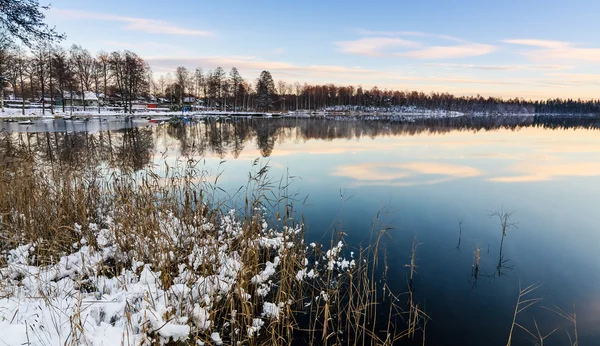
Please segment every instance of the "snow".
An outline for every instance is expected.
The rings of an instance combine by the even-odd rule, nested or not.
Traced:
[[[263,303],[263,312],[261,316],[266,318],[279,320],[280,311],[280,307],[276,304],[268,302]]]
[[[211,338],[215,343],[217,345],[222,345],[223,343],[221,338],[218,332],[215,332],[211,334]]]
[[[128,254],[130,261],[118,274],[110,277],[103,274],[103,265],[122,251],[115,240],[120,225],[115,225],[109,215],[103,223],[73,226],[94,232],[95,242],[79,241],[70,254],[63,255],[53,265],[37,266],[34,255],[37,244],[23,244],[2,254],[5,263],[0,269],[0,325],[0,345],[42,344],[133,345],[154,343],[185,342],[198,335],[201,340],[191,340],[199,344],[211,340],[215,345],[227,344],[226,336],[230,328],[215,324],[213,319],[218,301],[236,293],[244,300],[259,304],[250,325],[240,326],[239,333],[244,333],[250,338],[258,336],[269,320],[278,320],[285,306],[293,301],[271,302],[277,294],[271,294],[281,260],[281,253],[295,245],[293,238],[302,232],[302,225],[275,231],[265,221],[255,239],[245,239],[241,223],[232,209],[216,226],[204,219],[196,228],[185,224],[171,214],[159,214],[160,229],[153,244],[174,245],[192,249],[188,257],[178,259],[169,253],[157,254],[145,239],[131,239],[141,245],[138,249]],[[274,254],[251,279],[251,284],[257,286],[253,296],[236,285],[238,279],[248,268],[232,245],[241,241]],[[169,263],[175,262],[178,274],[168,288],[162,287],[161,274],[152,265],[140,260],[152,254]],[[350,262],[340,256],[343,245],[340,241],[325,257],[338,270],[350,268]],[[303,280],[318,277],[317,262],[311,270],[308,252],[296,279]],[[203,266],[209,266],[208,274],[201,275],[196,271]],[[202,237],[193,236],[197,232],[216,229],[217,233],[203,233]],[[232,310],[230,319],[235,320],[237,313]]]
[[[415,107],[394,107],[390,108],[366,107],[359,110],[348,109],[348,107],[332,108],[321,111],[293,111],[276,113],[210,111],[206,110],[178,111],[171,111],[167,108],[146,108],[145,104],[134,105],[135,110],[134,115],[139,116],[186,116],[199,118],[242,117],[261,115],[267,119],[275,116],[297,118],[309,118],[315,116],[322,116],[333,119],[348,120],[358,119],[363,120],[388,120],[412,122],[421,119],[428,119],[451,118],[467,116],[532,116],[530,112],[495,112],[491,113],[479,112],[463,112],[440,109],[430,109]],[[54,115],[60,117],[68,115],[93,117],[123,115],[123,107],[101,107],[99,113],[97,106],[86,106],[85,110],[80,106],[74,106],[72,113],[70,105],[65,107],[65,112],[62,112],[62,106],[54,106]],[[43,115],[41,105],[26,105],[24,116],[19,105],[15,105],[11,108],[6,107],[4,113],[0,112],[0,118],[37,118]],[[86,101],[98,101],[94,92],[86,92]],[[50,115],[50,106],[46,106],[45,115]]]

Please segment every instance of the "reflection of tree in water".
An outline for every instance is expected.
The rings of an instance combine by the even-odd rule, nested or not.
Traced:
[[[65,132],[18,134],[6,134],[0,137],[0,159],[4,158],[28,157],[40,164],[47,164],[62,170],[74,170],[78,171],[102,165],[127,171],[134,171],[142,169],[151,161],[154,148],[154,141],[151,129],[134,128],[113,132],[103,132],[97,133],[77,132],[71,133]]]
[[[189,126],[182,124],[173,124],[173,125],[157,127],[154,130],[160,138],[165,136],[175,139],[179,142],[179,154],[185,157],[190,157],[198,155],[202,156],[208,146],[207,141],[209,134],[207,130],[200,126]]]
[[[182,156],[209,154],[223,158],[230,154],[236,159],[254,137],[261,154],[266,157],[271,155],[277,143],[288,140],[297,142],[315,139],[326,140],[372,138],[383,136],[410,136],[424,133],[435,134],[443,134],[455,131],[467,131],[472,132],[505,129],[516,131],[522,128],[533,127],[541,127],[549,129],[582,128],[600,128],[599,120],[591,118],[554,118],[548,119],[530,116],[511,116],[509,117],[467,117],[436,119],[425,119],[407,123],[395,123],[387,121],[362,121],[358,119],[338,118],[296,119],[292,118],[270,119],[235,118],[224,121],[212,121],[174,129],[170,126],[155,128],[160,133],[165,133],[179,141]]]
[[[116,152],[117,161],[116,166],[122,170],[127,171],[137,171],[142,169],[150,163],[151,161],[155,145],[151,129],[135,127],[137,128],[124,129],[121,138],[121,145],[118,146]]]
[[[12,158],[34,153],[39,161],[58,165],[62,169],[80,170],[102,164],[109,167],[132,171],[142,169],[152,159],[155,146],[154,137],[177,139],[179,154],[185,157],[212,155],[224,158],[229,154],[237,159],[250,141],[255,140],[262,156],[270,156],[278,142],[288,141],[299,142],[315,139],[324,140],[408,136],[422,134],[443,134],[455,131],[490,131],[501,129],[517,131],[523,128],[534,127],[552,130],[577,129],[600,129],[600,120],[595,118],[573,117],[465,117],[441,119],[426,119],[408,123],[391,123],[387,121],[363,121],[345,118],[335,119],[324,118],[310,119],[295,119],[291,118],[273,119],[234,118],[226,121],[210,121],[193,125],[168,125],[151,128],[136,128],[110,132],[88,133],[84,132],[66,133],[3,133],[0,137],[0,163],[5,163]]]
[[[277,134],[281,128],[277,123],[269,120],[257,121],[256,135],[257,137],[257,145],[263,157],[269,157],[274,149],[275,143],[277,139]]]

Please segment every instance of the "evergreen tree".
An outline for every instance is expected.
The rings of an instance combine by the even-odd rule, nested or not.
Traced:
[[[231,83],[234,101],[234,111],[238,110],[237,109],[237,104],[239,92],[239,86],[242,81],[242,78],[238,71],[236,67],[232,67],[230,74]]]
[[[260,110],[269,111],[273,104],[274,100],[274,96],[276,92],[275,85],[271,73],[268,71],[262,71],[257,83],[256,90],[258,98],[258,107]]]

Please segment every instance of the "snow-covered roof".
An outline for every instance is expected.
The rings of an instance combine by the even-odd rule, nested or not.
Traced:
[[[74,99],[78,97],[76,92],[75,91],[63,90],[62,93],[62,97],[65,99],[75,98]]]
[[[84,96],[85,100],[94,101],[98,101],[98,97],[97,97],[95,92],[88,91],[84,91]]]

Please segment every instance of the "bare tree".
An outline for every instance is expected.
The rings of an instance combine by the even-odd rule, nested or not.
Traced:
[[[31,48],[34,42],[47,42],[55,40],[62,40],[65,36],[56,32],[54,28],[50,27],[44,23],[45,16],[42,11],[49,9],[49,6],[41,6],[38,0],[4,0],[0,2],[0,31],[18,39]]]
[[[86,109],[85,96],[85,92],[92,89],[93,76],[94,64],[94,60],[90,53],[85,48],[84,50],[81,46],[73,45],[70,50],[70,57],[72,61],[79,84],[81,95],[81,99],[84,111]]]
[[[71,67],[70,60],[66,51],[62,47],[58,47],[53,50],[52,57],[52,74],[56,80],[58,84],[58,88],[61,92],[62,106],[62,111],[65,112],[65,87],[73,85],[73,72]],[[73,89],[71,89],[69,94],[72,94]]]
[[[285,82],[280,80],[277,85],[277,89],[280,101],[282,102],[281,110],[285,110],[285,94],[287,87],[286,83]]]
[[[187,68],[180,66],[181,67],[177,67],[175,75],[177,87],[178,87],[179,95],[179,102],[180,106],[183,105],[185,92],[187,84],[188,84],[189,76],[189,72]]]
[[[212,86],[215,94],[214,97],[218,100],[220,108],[222,109],[223,104],[222,100],[223,92],[223,82],[225,78],[225,73],[222,67],[217,67],[213,73],[211,78],[212,82]]]
[[[28,64],[27,57],[24,51],[19,47],[15,48],[15,53],[13,63],[13,70],[15,75],[14,79],[16,83],[17,79],[20,86],[22,104],[22,115],[25,115],[25,77],[27,73]]]
[[[31,61],[32,65],[32,68],[36,71],[39,83],[41,94],[42,114],[45,114],[46,102],[46,83],[50,78],[48,66],[49,62],[50,49],[48,43],[39,43],[32,49],[33,57]]]
[[[232,67],[230,74],[230,78],[232,86],[234,102],[234,111],[238,110],[237,109],[237,105],[239,90],[240,83],[242,82],[242,78],[239,72],[236,67]]]
[[[201,97],[201,93],[204,91],[203,87],[205,83],[203,72],[202,68],[196,68],[194,75],[195,92],[195,96],[199,98]]]
[[[0,78],[1,100],[1,110],[3,114],[5,111],[5,89],[10,79],[9,74],[10,67],[14,62],[14,47],[11,41],[5,36],[0,36]],[[14,84],[12,88],[15,88]]]
[[[173,78],[171,74],[172,73],[167,73],[164,78],[166,85],[167,88],[169,92],[169,101],[171,105],[173,101],[173,90],[172,86],[173,82]]]
[[[100,76],[103,82],[103,93],[106,98],[108,94],[108,87],[107,89],[109,76],[108,71],[109,66],[110,56],[109,54],[103,51],[100,51],[96,59],[99,64],[100,72]]]
[[[132,112],[133,106],[133,98],[143,93],[148,91],[150,71],[149,65],[140,57],[134,53],[129,51],[123,52],[113,52],[109,61],[109,67],[116,87],[121,93],[123,100],[124,112]]]
[[[166,83],[165,78],[162,74],[159,78],[157,83],[160,90],[160,94],[162,98],[163,97],[165,96],[165,85]]]

